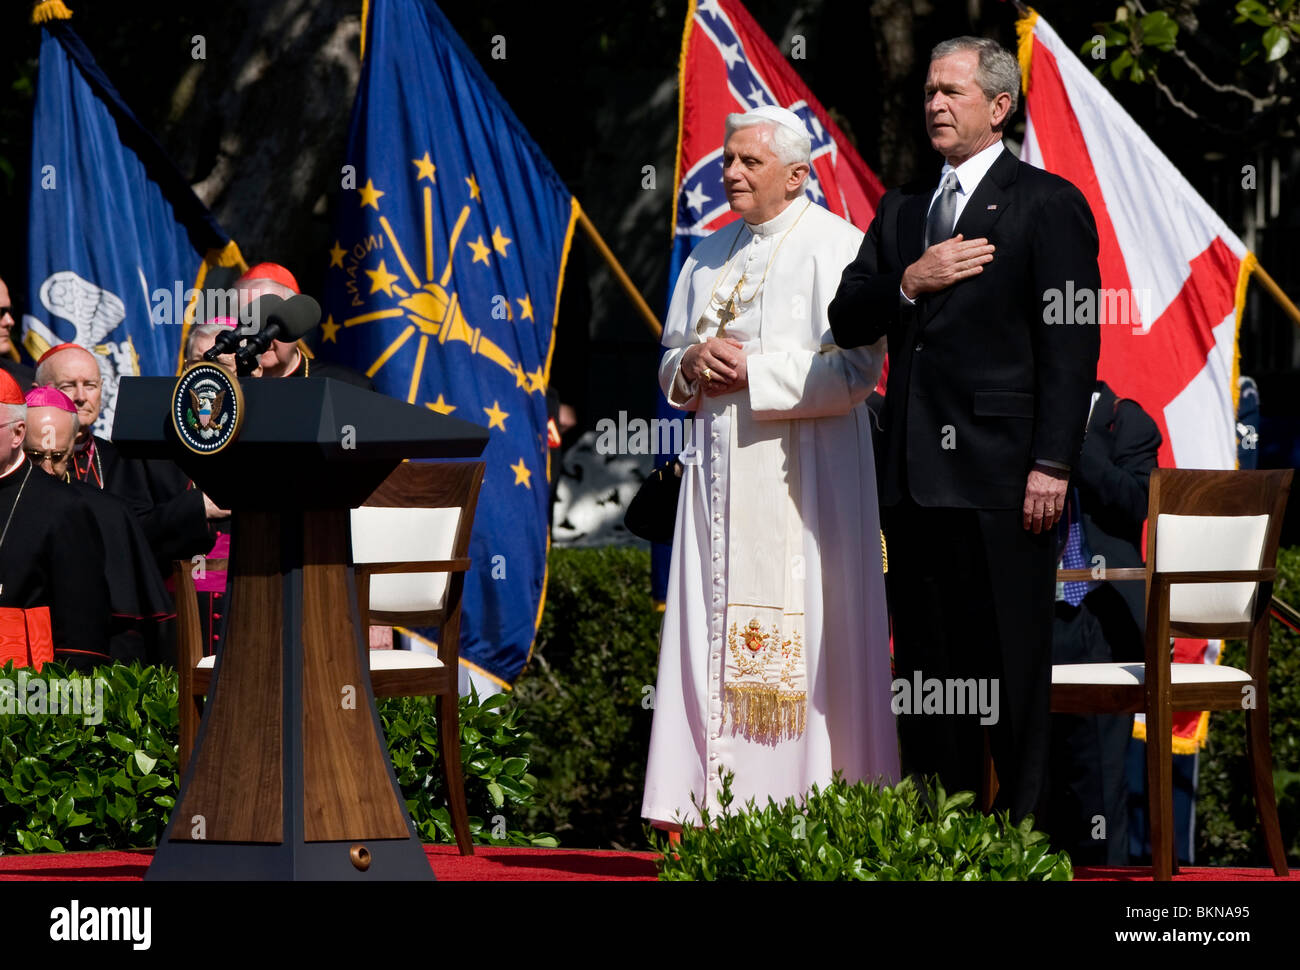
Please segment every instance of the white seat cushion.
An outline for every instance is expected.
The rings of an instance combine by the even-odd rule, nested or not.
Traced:
[[[434,655],[410,650],[382,649],[383,650],[369,650],[370,670],[397,670],[434,669],[444,667],[443,663]]]
[[[1156,548],[1156,570],[1166,572],[1258,569],[1262,558],[1269,519],[1268,515],[1245,516],[1161,515],[1157,517]],[[1173,622],[1194,623],[1234,623],[1250,621],[1257,583],[1242,582],[1172,586],[1170,594],[1170,617]]]
[[[384,508],[364,506],[351,511],[352,554],[354,564],[442,560],[453,558],[461,508]],[[449,577],[447,572],[374,575],[370,581],[370,610],[383,612],[423,612],[440,610],[443,604]]]
[[[1136,686],[1144,683],[1145,665],[1141,663],[1091,663],[1087,664],[1064,664],[1052,665],[1052,684],[1057,685],[1083,685]],[[1176,685],[1228,683],[1245,683],[1252,680],[1247,672],[1234,667],[1206,664],[1172,663],[1171,668],[1171,683]]]
[[[435,656],[426,653],[407,650],[386,650],[369,650],[369,665],[371,670],[386,670],[431,669],[443,667],[443,663]],[[215,662],[215,656],[211,655],[202,658],[196,665],[197,669],[212,669]]]

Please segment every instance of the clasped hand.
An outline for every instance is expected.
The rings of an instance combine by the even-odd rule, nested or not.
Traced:
[[[940,291],[964,279],[981,273],[984,265],[992,260],[995,247],[984,237],[967,241],[959,234],[927,249],[918,260],[909,266],[904,272],[901,283],[902,292],[910,299],[915,300],[919,294]]]
[[[733,338],[710,337],[705,342],[691,346],[682,357],[681,371],[687,382],[696,382],[706,396],[718,396],[738,391],[747,387],[747,375],[746,356],[741,343]]]

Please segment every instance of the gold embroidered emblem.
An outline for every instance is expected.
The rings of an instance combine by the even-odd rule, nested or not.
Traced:
[[[796,681],[802,667],[802,636],[796,628],[787,639],[782,637],[780,627],[773,625],[765,629],[758,618],[752,618],[742,627],[733,621],[728,632],[728,649],[737,678],[725,685],[726,711],[736,728],[747,738],[771,742],[801,734],[804,728],[807,696]]]

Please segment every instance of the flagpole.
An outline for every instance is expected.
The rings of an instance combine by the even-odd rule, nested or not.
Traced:
[[[1280,287],[1258,262],[1254,263],[1252,271],[1266,291],[1272,296],[1282,309],[1296,324],[1300,326],[1300,311],[1295,304],[1283,291]]]
[[[583,208],[579,205],[578,217],[579,223],[589,239],[605,261],[618,282],[637,310],[640,316],[657,340],[662,336],[662,325],[646,302],[600,234],[588,218]]]

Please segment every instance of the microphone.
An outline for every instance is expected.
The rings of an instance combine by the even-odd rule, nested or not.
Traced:
[[[265,294],[246,306],[240,317],[239,325],[225,330],[218,334],[213,345],[203,356],[204,361],[214,361],[221,355],[235,352],[245,338],[262,330],[266,320],[278,305],[285,302],[282,297],[274,294]]]
[[[238,370],[241,374],[250,373],[256,367],[258,357],[270,347],[272,341],[277,340],[287,343],[293,343],[311,331],[320,321],[321,309],[316,300],[304,293],[294,296],[274,307],[267,316],[267,323],[259,332],[248,340],[239,351],[237,357]]]

